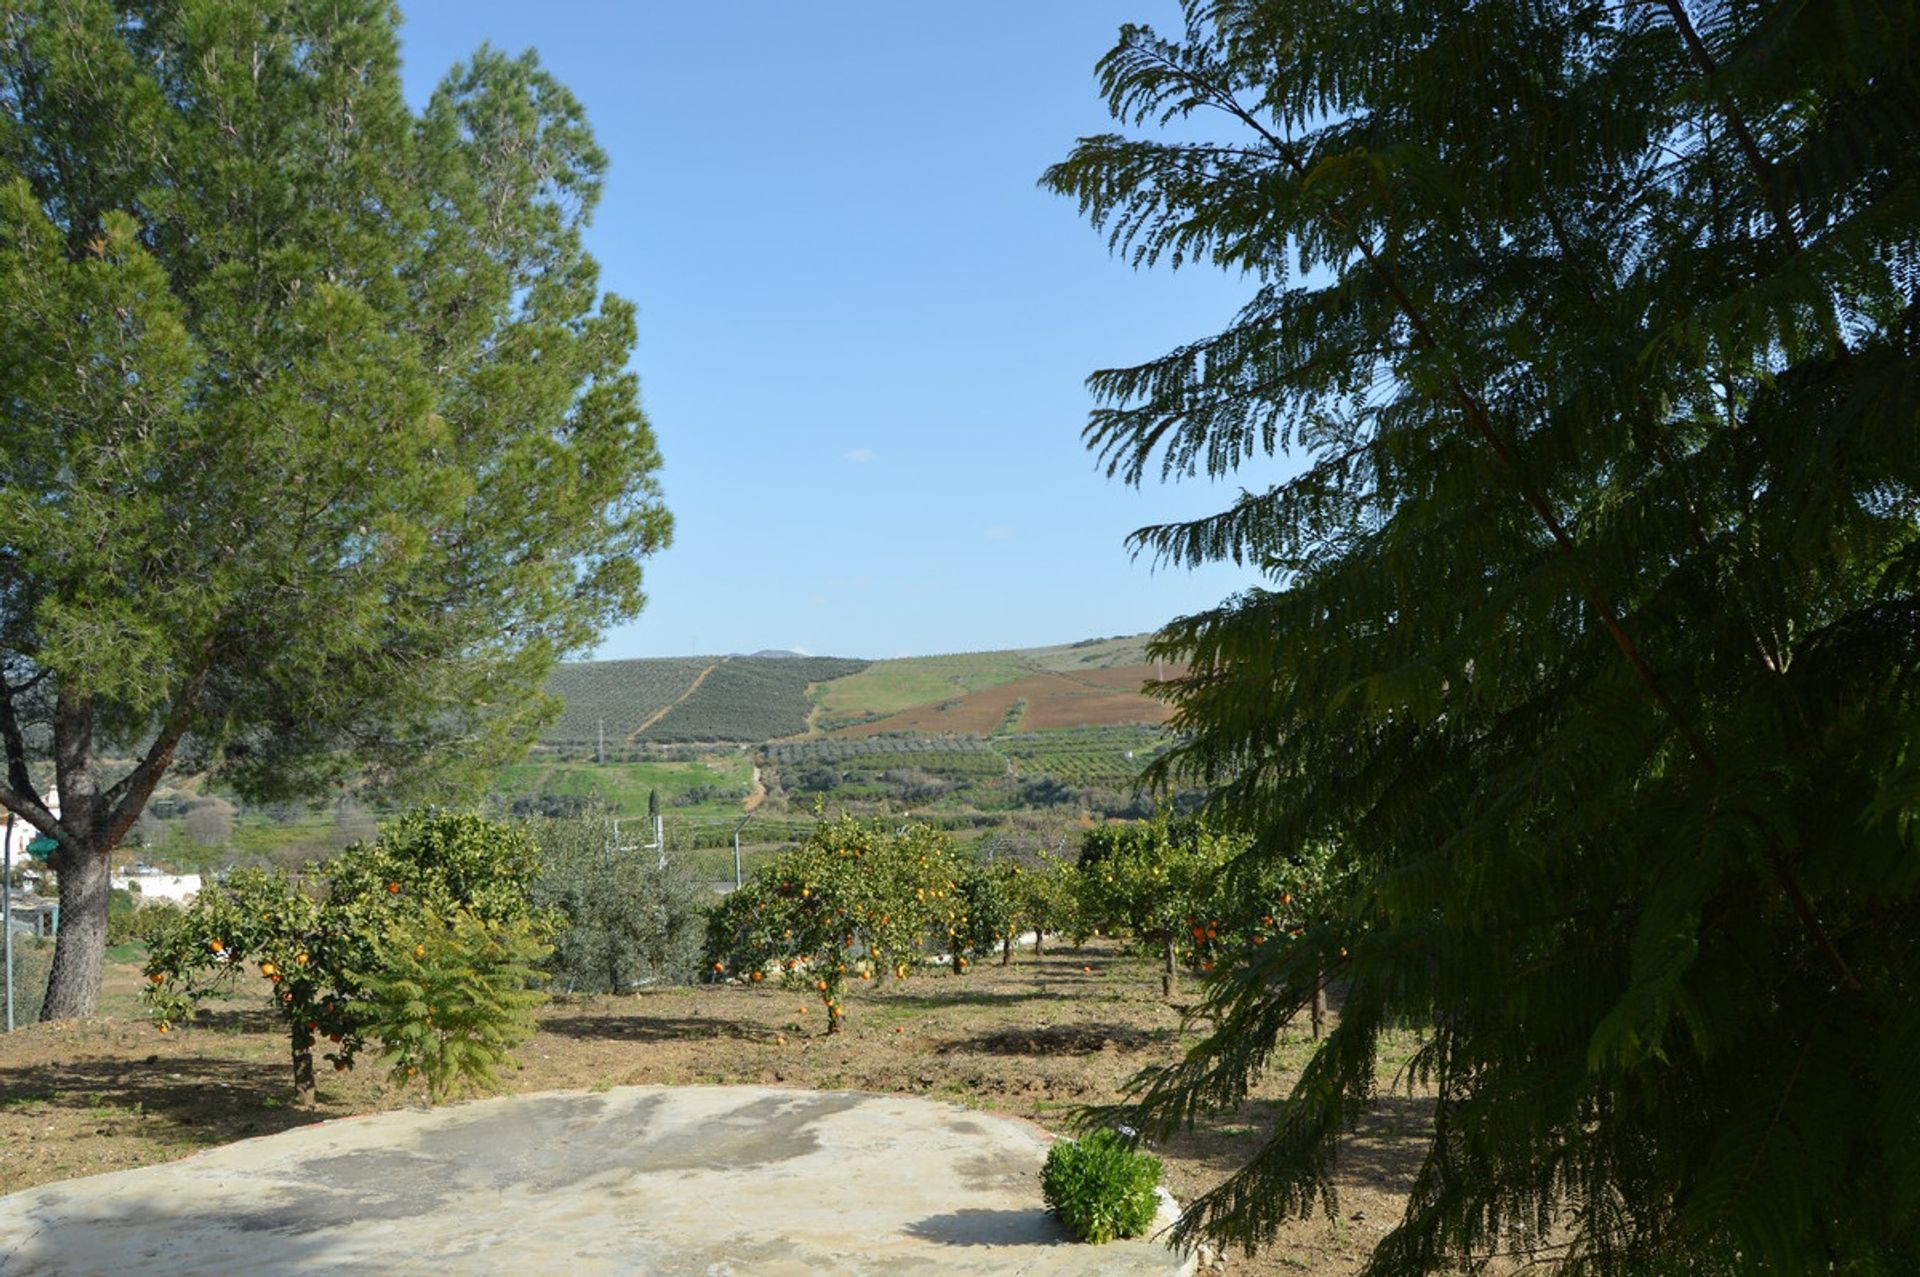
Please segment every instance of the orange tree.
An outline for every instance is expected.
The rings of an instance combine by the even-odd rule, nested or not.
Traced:
[[[1008,857],[970,863],[959,879],[960,933],[965,956],[976,958],[998,949],[1003,966],[1010,962],[1015,939],[1024,931],[1033,930],[1037,953],[1046,934],[1071,928],[1076,887],[1074,866],[1043,852],[1038,862],[1024,862]]]
[[[769,862],[710,911],[706,958],[715,976],[730,972],[750,983],[779,982],[787,988],[811,990],[825,1007],[829,1034],[840,1031],[848,979],[870,979],[889,972],[903,979],[933,940],[945,945],[957,927],[957,860],[948,837],[918,824],[891,831],[882,822],[859,822],[845,816],[820,824],[806,841]]]
[[[1131,934],[1164,956],[1163,995],[1172,995],[1177,960],[1207,966],[1206,946],[1219,939],[1221,921],[1216,908],[1226,869],[1246,845],[1245,840],[1214,830],[1197,819],[1160,816],[1151,820],[1109,825],[1085,833],[1079,865],[1083,924],[1109,932]]]
[[[300,882],[281,872],[245,868],[202,890],[188,909],[161,917],[148,934],[145,999],[162,1033],[189,1017],[201,999],[254,973],[289,1032],[295,1089],[304,1100],[312,1097],[315,1047],[328,1042],[324,1058],[338,1070],[349,1069],[370,1038],[378,1039],[402,1081],[415,1075],[424,1061],[436,1099],[458,1078],[484,1082],[487,1070],[459,1063],[483,1056],[495,1062],[505,1048],[520,1000],[509,995],[524,986],[551,919],[531,908],[528,891],[538,867],[537,849],[526,832],[470,815],[418,811],[383,829],[375,841],[353,845],[322,867],[316,881]],[[468,969],[476,982],[470,1004],[501,1007],[500,1014],[479,1025],[468,1008],[455,1013],[449,998],[410,996],[405,976],[429,953],[437,969]],[[447,1034],[489,1045],[471,1048],[450,1043]],[[399,996],[398,1006],[384,1005],[382,989]],[[441,1060],[454,1063],[452,1075],[439,1070]],[[439,1028],[427,1027],[439,1005]]]
[[[1047,934],[1074,932],[1079,926],[1081,886],[1076,865],[1043,850],[1035,863],[1014,865],[1009,889],[1016,930],[1032,930],[1035,934],[1035,954],[1041,954]],[[1010,960],[1011,944],[1003,953],[1003,960]]]

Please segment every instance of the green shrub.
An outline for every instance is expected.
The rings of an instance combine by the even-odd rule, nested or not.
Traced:
[[[384,932],[373,969],[356,973],[364,998],[361,1032],[382,1042],[381,1064],[389,1066],[391,1081],[403,1086],[418,1076],[426,1082],[432,1102],[441,1102],[458,1088],[478,1090],[496,1085],[499,1066],[512,1063],[511,1049],[534,1032],[533,1010],[545,997],[532,987],[543,981],[538,966],[548,950],[526,917],[488,922],[462,910],[446,921],[431,913],[394,922]]]
[[[1043,1170],[1042,1185],[1046,1205],[1072,1233],[1093,1245],[1141,1234],[1151,1225],[1158,1204],[1155,1189],[1162,1171],[1159,1159],[1131,1148],[1118,1132],[1103,1129],[1079,1141],[1061,1141],[1050,1148]]]
[[[369,980],[407,975],[413,947],[427,943],[424,933],[403,947],[392,941],[395,927],[429,927],[431,920],[470,915],[489,928],[524,928],[537,940],[555,925],[551,912],[534,907],[528,895],[539,870],[538,848],[524,831],[461,814],[422,810],[382,827],[377,839],[348,848],[321,867],[316,880],[305,884],[282,871],[245,868],[204,887],[185,911],[157,914],[149,930],[144,999],[161,1033],[188,1019],[203,999],[257,973],[264,994],[287,1027],[295,1091],[304,1099],[313,1095],[316,1048],[335,1070],[347,1071],[371,1038],[393,1055],[403,1020],[368,999]],[[475,1010],[494,1013],[492,1002],[476,997]],[[434,1004],[416,997],[409,1004],[424,1012]],[[485,1069],[468,1079],[485,1081]]]
[[[698,974],[706,924],[704,911],[713,894],[687,871],[685,857],[675,855],[664,864],[654,850],[614,848],[614,821],[603,811],[571,819],[534,822],[529,826],[542,851],[542,871],[534,886],[534,901],[560,919],[548,965],[555,986],[567,992],[624,991],[645,983],[688,983]]]

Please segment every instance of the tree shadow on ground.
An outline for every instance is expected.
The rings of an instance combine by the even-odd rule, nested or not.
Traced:
[[[82,1058],[0,1071],[0,1107],[40,1103],[68,1109],[100,1110],[103,1125],[165,1119],[168,1125],[149,1133],[155,1138],[189,1147],[206,1147],[295,1128],[341,1115],[324,1103],[307,1109],[292,1104],[289,1065],[267,1062],[154,1056],[142,1061],[113,1058]]]
[[[1055,1220],[1040,1210],[994,1209],[964,1209],[946,1214],[933,1216],[907,1224],[904,1230],[909,1236],[941,1244],[959,1246],[1074,1245],[1074,1238]]]
[[[872,999],[873,1005],[928,1010],[959,1006],[1010,1006],[1033,1001],[1067,1001],[1066,995],[1043,991],[999,992],[984,990],[955,990],[932,994],[919,994],[876,992]]]
[[[195,1028],[226,1034],[283,1034],[289,1032],[286,1022],[271,1006],[204,1006],[195,1010],[191,1022]]]
[[[1125,1052],[1141,1050],[1168,1039],[1171,1035],[1127,1025],[1104,1023],[1080,1023],[1067,1025],[993,1030],[948,1043],[941,1048],[941,1053],[968,1052],[1017,1056],[1044,1056],[1094,1054],[1109,1048]]]
[[[1343,1135],[1336,1167],[1336,1176],[1386,1191],[1404,1191],[1418,1168],[1432,1127],[1432,1100],[1402,1095],[1380,1095],[1361,1113],[1354,1128]],[[1154,1144],[1171,1155],[1199,1164],[1224,1175],[1240,1170],[1271,1137],[1280,1104],[1275,1101],[1255,1101],[1231,1113],[1206,1115]]]
[[[541,1023],[541,1032],[581,1040],[601,1040],[640,1043],[713,1039],[771,1042],[781,1032],[774,1027],[750,1022],[704,1017],[682,1017],[635,1015],[595,1015],[550,1016]]]

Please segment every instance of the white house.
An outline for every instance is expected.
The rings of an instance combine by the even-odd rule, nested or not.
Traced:
[[[27,861],[26,845],[40,835],[40,831],[22,817],[12,819],[10,832],[6,826],[6,813],[0,808],[0,836],[6,840],[6,849],[15,864],[19,865]],[[45,804],[50,812],[57,817],[60,813],[58,791],[50,788],[44,798]]]

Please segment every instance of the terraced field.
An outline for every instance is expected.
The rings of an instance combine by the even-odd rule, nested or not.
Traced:
[[[603,735],[610,749],[661,743],[728,742],[749,743],[826,734],[1000,734],[1008,732],[1165,721],[1166,709],[1140,693],[1142,682],[1179,671],[1146,661],[1147,636],[1131,636],[1028,649],[953,654],[880,661],[766,655],[675,658],[577,663],[557,668],[546,689],[563,699],[565,712],[540,738],[541,744],[575,752],[596,749]]]
[[[813,705],[809,690],[815,684],[856,674],[868,667],[869,662],[831,658],[774,658],[746,657],[726,659],[710,669],[692,692],[635,737],[642,742],[759,742],[807,733]]]
[[[1127,724],[1159,725],[1170,716],[1169,706],[1142,693],[1143,686],[1162,672],[1153,664],[1088,669],[1072,673],[1041,672],[1000,683],[985,690],[910,708],[887,716],[841,728],[831,735],[850,737],[908,732],[995,734],[1014,727],[1029,731]],[[1167,666],[1163,673],[1171,677],[1179,671]]]
[[[570,663],[557,666],[544,689],[564,701],[563,715],[539,737],[543,745],[582,747],[597,746],[603,727],[606,741],[619,743],[687,692],[702,672],[715,664],[717,658],[694,657]]]

